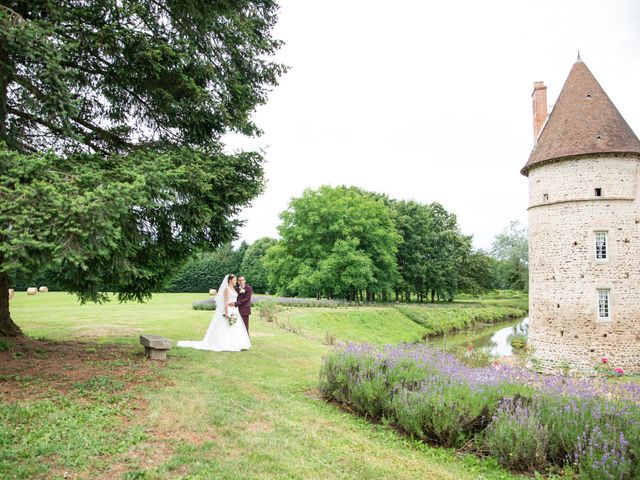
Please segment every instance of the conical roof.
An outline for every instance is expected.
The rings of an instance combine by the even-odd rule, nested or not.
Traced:
[[[578,60],[573,66],[551,113],[526,164],[520,172],[526,176],[532,167],[543,162],[576,156],[607,153],[631,153],[640,154],[640,142],[583,61]]]

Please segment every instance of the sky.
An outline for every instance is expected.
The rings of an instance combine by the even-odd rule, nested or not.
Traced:
[[[225,138],[229,150],[262,149],[265,154],[266,190],[238,217],[246,221],[239,238],[250,243],[264,236],[277,237],[279,216],[292,198],[323,185],[353,185],[400,199],[439,203],[456,215],[463,234],[472,235],[475,248],[489,249],[495,237],[514,219],[527,224],[528,182],[520,173],[534,145],[531,97],[534,81],[545,81],[550,111],[579,52],[582,58],[636,134],[640,133],[640,2],[634,0],[486,0],[412,1],[344,0],[280,0],[279,21],[272,35],[286,43],[274,59],[291,67],[271,93],[267,104],[258,108],[253,118],[265,134],[253,140],[231,135]]]

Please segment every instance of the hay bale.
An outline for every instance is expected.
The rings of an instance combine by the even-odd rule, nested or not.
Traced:
[[[215,289],[210,289],[209,291],[209,295],[211,296],[215,296],[217,294],[217,290]]]
[[[35,287],[29,287],[27,290],[27,295],[36,295],[38,291],[39,290]]]
[[[9,300],[13,299],[15,296],[15,290],[13,289],[9,289],[8,292],[8,296]]]
[[[45,293],[48,292],[48,287],[44,286],[40,286],[42,287],[39,287],[38,291],[41,292]]]

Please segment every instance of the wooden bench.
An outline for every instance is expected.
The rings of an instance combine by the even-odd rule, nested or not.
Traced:
[[[145,348],[145,355],[151,360],[159,360],[163,361],[167,359],[167,351],[171,349],[172,345],[172,341],[159,335],[140,335],[140,342]]]

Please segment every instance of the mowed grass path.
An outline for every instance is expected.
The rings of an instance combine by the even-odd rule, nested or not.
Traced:
[[[143,436],[124,453],[117,453],[107,460],[79,462],[74,469],[68,469],[51,457],[52,472],[70,471],[70,478],[162,479],[167,478],[232,479],[245,478],[374,479],[383,478],[406,479],[505,479],[516,478],[491,462],[414,442],[386,426],[372,424],[318,398],[317,387],[321,358],[329,348],[316,338],[290,333],[274,324],[263,322],[254,314],[251,325],[253,349],[238,353],[216,353],[177,348],[172,350],[161,381],[144,388],[146,407],[130,418],[123,418],[119,430],[143,430]],[[139,332],[162,334],[174,340],[202,338],[211,317],[211,312],[191,310],[191,301],[202,298],[202,294],[159,294],[146,304],[78,305],[73,295],[51,293],[28,297],[21,291],[11,303],[13,318],[28,335],[63,340],[96,340],[102,343],[137,344]],[[400,316],[372,320],[371,329],[395,329]],[[25,444],[23,461],[35,461],[27,455],[35,455]],[[327,322],[342,310],[326,310]],[[13,407],[0,401],[0,408]]]

